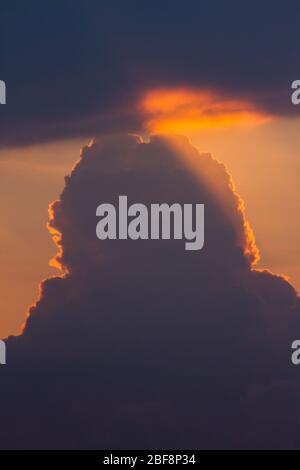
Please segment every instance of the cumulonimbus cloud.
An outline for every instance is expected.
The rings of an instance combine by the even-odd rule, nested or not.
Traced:
[[[31,309],[22,336],[7,339],[8,363],[2,372],[0,448],[299,448],[299,379],[290,359],[290,345],[299,331],[299,300],[293,287],[283,278],[266,271],[254,270],[258,254],[252,232],[246,220],[242,204],[223,165],[206,154],[201,154],[183,137],[153,136],[148,144],[134,136],[121,136],[97,141],[83,149],[81,157],[66,181],[61,197],[51,205],[49,227],[59,248],[55,263],[62,268],[62,275],[42,282],[40,298]],[[97,240],[95,208],[102,202],[117,204],[119,194],[127,194],[129,202],[205,203],[205,246],[202,251],[185,252],[182,240]]]

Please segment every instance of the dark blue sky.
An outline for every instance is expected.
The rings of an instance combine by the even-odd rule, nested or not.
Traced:
[[[7,82],[7,105],[0,108],[0,145],[14,145],[37,141],[115,131],[140,131],[141,117],[133,106],[138,96],[146,89],[161,86],[184,86],[217,88],[230,96],[247,98],[273,113],[293,115],[300,111],[290,103],[290,83],[300,77],[298,46],[300,39],[298,2],[243,2],[167,1],[160,2],[112,1],[47,1],[6,2],[1,8],[1,36],[0,61],[1,78]]]

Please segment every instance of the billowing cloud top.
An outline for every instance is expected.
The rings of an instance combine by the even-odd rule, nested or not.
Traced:
[[[299,402],[300,382],[290,358],[291,344],[299,332],[299,301],[293,287],[282,277],[253,269],[258,256],[253,235],[244,215],[243,206],[223,165],[207,155],[200,154],[184,137],[153,136],[148,144],[133,135],[99,140],[83,149],[81,158],[66,181],[61,198],[51,205],[49,227],[59,248],[55,263],[61,267],[64,275],[43,281],[39,301],[32,307],[22,336],[8,339],[8,364],[1,371],[1,396],[2,400],[0,440],[2,448],[299,448]],[[103,202],[117,203],[119,194],[127,194],[129,202],[151,203],[156,202],[205,203],[205,247],[202,251],[186,252],[182,240],[98,240],[95,233],[97,205]]]

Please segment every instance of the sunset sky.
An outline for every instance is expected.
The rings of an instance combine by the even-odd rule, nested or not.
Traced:
[[[237,117],[237,123],[225,125],[211,123],[209,128],[190,129],[189,123],[182,123],[182,129],[176,127],[176,131],[188,136],[193,144],[201,151],[211,153],[215,158],[224,163],[232,176],[234,183],[246,206],[246,214],[254,231],[261,258],[258,266],[268,268],[276,273],[288,276],[296,289],[300,289],[300,253],[299,249],[300,223],[296,215],[300,209],[300,188],[298,182],[300,155],[299,119],[275,117],[265,122],[243,122],[241,126]],[[28,307],[36,300],[40,280],[57,273],[56,269],[48,266],[50,259],[54,256],[56,249],[46,228],[48,217],[48,204],[58,197],[63,187],[63,177],[68,174],[79,157],[80,148],[88,142],[87,137],[78,139],[39,144],[27,147],[3,149],[0,151],[2,228],[0,233],[2,258],[1,273],[1,337],[18,333],[24,321]]]
[[[291,103],[291,83],[299,78],[299,2],[281,3],[192,1],[135,2],[91,0],[40,2],[33,0],[7,3],[1,7],[0,80],[6,81],[7,103],[0,106],[0,335],[12,349],[12,368],[7,373],[4,397],[10,397],[13,389],[27,390],[12,409],[20,421],[16,444],[13,425],[0,439],[9,448],[52,447],[96,448],[100,446],[169,448],[197,446],[199,434],[207,448],[300,447],[300,441],[291,437],[294,420],[299,429],[300,416],[286,408],[286,403],[298,403],[299,382],[289,361],[290,345],[299,324],[300,261],[300,107]],[[186,203],[196,198],[207,207],[207,246],[195,258],[184,257],[173,244],[142,247],[138,244],[99,245],[95,235],[95,208],[105,199],[126,192],[147,202],[159,197]],[[189,402],[189,389],[181,389],[176,368],[189,379],[196,373]],[[217,353],[206,354],[216,337],[222,346],[225,368],[218,361]],[[123,377],[123,371],[141,373],[140,384]],[[158,386],[151,396],[147,367]],[[63,409],[62,426],[57,436],[55,417]],[[39,420],[51,423],[38,436]],[[278,401],[284,410],[279,417],[272,407]],[[62,393],[51,387],[57,377],[61,382]],[[86,384],[83,403],[77,381]],[[76,348],[82,338],[84,348],[82,358]],[[25,373],[22,368],[22,353],[28,358]],[[41,401],[35,401],[34,387],[38,386]],[[3,419],[11,425],[9,407]],[[256,266],[253,260],[259,250],[260,258]],[[85,426],[90,430],[86,435],[80,433]],[[44,382],[37,382],[42,370]],[[276,397],[266,409],[270,396]],[[149,436],[141,432],[149,426]],[[31,378],[25,384],[26,370]],[[57,246],[50,235],[57,235]]]

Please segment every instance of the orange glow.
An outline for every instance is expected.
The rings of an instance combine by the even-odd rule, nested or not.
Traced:
[[[65,271],[61,262],[60,262],[62,254],[61,239],[61,233],[53,226],[54,216],[54,208],[56,204],[60,204],[58,200],[51,203],[48,208],[49,220],[47,227],[52,237],[53,242],[54,242],[58,249],[58,253],[49,261],[49,266],[56,268],[62,272],[64,273]]]
[[[146,127],[148,132],[161,133],[176,133],[207,129],[221,128],[234,125],[243,126],[259,124],[270,120],[271,116],[264,113],[260,110],[256,109],[252,103],[246,101],[234,100],[227,98],[218,93],[205,90],[199,91],[183,89],[159,89],[147,92],[145,96],[140,103],[139,107],[146,116]]]
[[[250,269],[254,269],[260,259],[260,253],[256,243],[254,233],[246,217],[245,210],[245,204],[235,187],[232,177],[225,165],[214,158],[212,159],[218,164],[215,168],[219,168],[221,171],[216,170],[214,174],[210,175],[203,170],[202,161],[198,153],[190,152],[186,152],[186,137],[179,136],[175,139],[164,136],[166,140],[165,143],[171,146],[177,157],[181,161],[190,169],[194,177],[200,181],[217,201],[219,205],[223,208],[224,212],[231,222],[237,228],[236,232],[239,236],[235,243],[241,248]],[[227,194],[232,194],[233,198],[230,202],[228,200]],[[222,176],[220,181],[220,175],[226,175],[225,178]],[[230,205],[234,203],[234,208]]]

